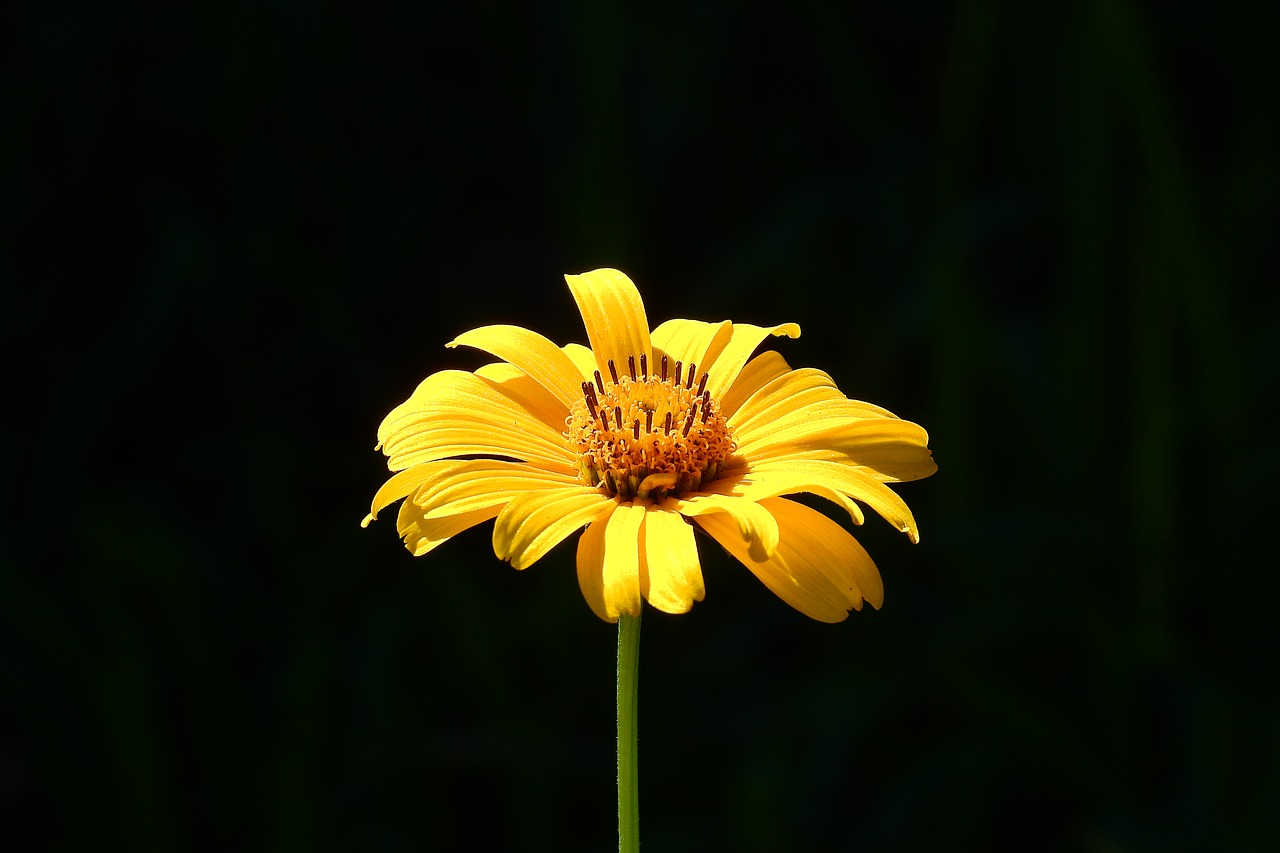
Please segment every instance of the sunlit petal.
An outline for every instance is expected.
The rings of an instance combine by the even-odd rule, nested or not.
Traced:
[[[693,529],[678,511],[673,500],[669,498],[661,505],[650,507],[645,517],[641,539],[640,574],[640,590],[645,599],[658,609],[668,613],[677,614],[687,612],[695,601],[703,600],[705,589]]]
[[[756,349],[769,336],[787,336],[794,339],[800,337],[800,327],[792,322],[770,327],[761,327],[748,324],[733,324],[731,338],[709,367],[710,379],[708,385],[713,398],[720,399],[731,388],[743,367]]]
[[[602,568],[603,598],[610,621],[615,621],[621,615],[639,615],[641,607],[640,556],[640,530],[646,514],[646,509],[643,505],[625,503],[618,506],[609,518],[605,534],[605,550]]]
[[[576,365],[558,346],[540,334],[515,325],[491,325],[465,332],[446,345],[451,348],[463,345],[472,347],[491,353],[519,368],[543,387],[567,408],[581,396],[581,380]]]
[[[420,508],[407,500],[400,509],[397,527],[409,551],[415,556],[422,556],[465,530],[496,517],[500,509],[496,506],[433,519],[424,518]]]
[[[810,617],[825,622],[843,621],[850,609],[859,609],[864,598],[877,608],[883,601],[883,588],[878,571],[864,550],[843,528],[815,510],[782,498],[770,498],[761,503],[776,519],[783,536],[778,549],[768,561],[754,561],[728,525],[715,516],[700,517],[696,521],[779,597]]]
[[[725,417],[731,419],[744,402],[763,386],[787,373],[792,369],[778,352],[770,350],[762,353],[751,359],[739,373],[731,388],[725,393],[720,402],[721,410]]]
[[[733,325],[728,320],[717,323],[674,319],[662,323],[651,333],[654,359],[660,359],[663,354],[667,355],[672,371],[677,361],[682,362],[686,369],[690,365],[696,365],[698,375],[705,371],[731,339]],[[653,370],[659,369],[655,364]]]
[[[493,541],[495,553],[501,559],[509,560],[515,569],[523,569],[537,561],[559,542],[599,516],[612,501],[597,489],[585,486],[527,491],[512,498],[498,516],[494,526]]]
[[[604,376],[608,376],[608,362],[613,359],[619,371],[626,365],[628,356],[652,358],[649,327],[643,302],[634,284],[625,274],[613,269],[599,269],[583,274],[565,276],[582,316],[592,350],[595,354],[597,366]]]
[[[713,494],[696,494],[686,499],[676,499],[671,506],[685,516],[694,517],[723,514],[732,519],[747,550],[755,560],[765,560],[778,548],[779,534],[777,525],[772,515],[762,508],[760,504],[748,498]]]
[[[603,571],[605,555],[605,536],[610,517],[618,505],[610,504],[603,509],[600,516],[590,523],[579,539],[576,557],[576,568],[580,588],[585,599],[592,610],[602,620],[616,622],[619,616],[615,613],[611,615],[606,601]]]

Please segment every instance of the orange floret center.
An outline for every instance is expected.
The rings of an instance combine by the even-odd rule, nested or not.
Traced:
[[[706,389],[708,377],[704,372],[695,386],[696,366],[691,363],[685,371],[678,360],[669,374],[667,356],[662,356],[656,372],[649,374],[646,356],[641,354],[638,367],[634,356],[628,358],[627,370],[620,377],[614,361],[608,361],[611,382],[606,381],[597,369],[593,382],[582,382],[583,398],[572,406],[566,433],[568,449],[577,455],[580,480],[626,500],[637,498],[660,500],[668,494],[682,495],[716,479],[736,445],[715,400]]]

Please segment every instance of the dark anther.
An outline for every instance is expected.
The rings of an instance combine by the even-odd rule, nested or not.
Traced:
[[[705,391],[705,387],[708,381],[708,373],[704,372],[701,376],[696,394],[701,397]]]
[[[678,386],[681,384],[682,376],[682,362],[677,359],[675,366],[673,381],[674,385]]]
[[[702,415],[701,420],[704,424],[708,422],[710,411],[710,407],[705,402],[702,409]]]
[[[640,435],[640,423],[638,419],[636,419],[633,424],[633,435],[634,439],[638,440]]]
[[[640,356],[640,366],[641,378],[647,380],[647,355],[643,353]]]
[[[614,361],[611,358],[608,362],[608,367],[614,384],[618,385],[619,379]]]
[[[620,407],[615,407],[615,417],[617,424],[618,429],[623,429],[622,415]]]
[[[695,363],[690,362],[688,370],[688,376],[686,384],[686,389],[692,389],[696,366]]]
[[[661,359],[661,379],[664,383],[667,379],[668,373],[668,357],[664,354]]]
[[[607,412],[602,408],[598,411],[598,416],[601,422],[603,429],[607,430],[609,426],[607,415]]]
[[[672,412],[668,411],[666,414],[664,426],[664,435],[669,434],[672,428]]]
[[[590,412],[592,420],[596,417],[596,405],[594,391],[590,382],[582,382],[582,388],[585,402]]]
[[[682,431],[682,436],[687,437],[697,415],[697,406],[695,402],[695,406],[691,409]]]
[[[646,433],[652,433],[653,411],[649,409],[646,413]]]
[[[594,371],[594,376],[595,382],[600,394],[602,395],[606,392],[603,386],[602,377],[600,372],[598,369]]]
[[[637,379],[635,358],[634,355],[628,355],[628,365],[630,376],[633,382]]]

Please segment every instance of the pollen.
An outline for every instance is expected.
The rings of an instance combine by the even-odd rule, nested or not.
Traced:
[[[625,367],[608,361],[608,378],[595,371],[594,382],[582,382],[583,399],[575,402],[566,421],[567,448],[577,456],[580,480],[627,501],[635,498],[659,500],[668,495],[680,496],[716,479],[736,447],[725,420],[706,386],[709,377],[704,371],[695,383],[696,365],[669,364],[664,354],[651,374],[646,355],[628,357]]]

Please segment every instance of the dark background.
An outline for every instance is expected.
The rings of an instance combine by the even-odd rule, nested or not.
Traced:
[[[484,360],[442,344],[479,324],[515,322],[562,341],[585,339],[562,273],[616,265],[638,281],[651,317],[800,323],[804,337],[776,344],[793,365],[826,368],[850,396],[876,402],[928,427],[940,473],[900,489],[921,522],[918,547],[873,517],[858,533],[886,577],[887,604],[833,627],[805,620],[704,540],[708,598],[685,617],[646,611],[641,660],[642,839],[651,851],[885,850],[1268,851],[1280,845],[1280,703],[1275,686],[1277,574],[1267,535],[1275,523],[1278,305],[1277,9],[1105,0],[1066,5],[974,1],[854,4],[496,4],[27,4],[5,13],[0,344],[5,388],[0,596],[0,835],[10,850],[608,850],[614,848],[614,628],[593,618],[575,585],[572,544],[519,573],[493,558],[486,524],[416,561],[400,546],[392,513],[364,532],[357,525],[387,471],[373,448],[378,421],[428,373]]]

